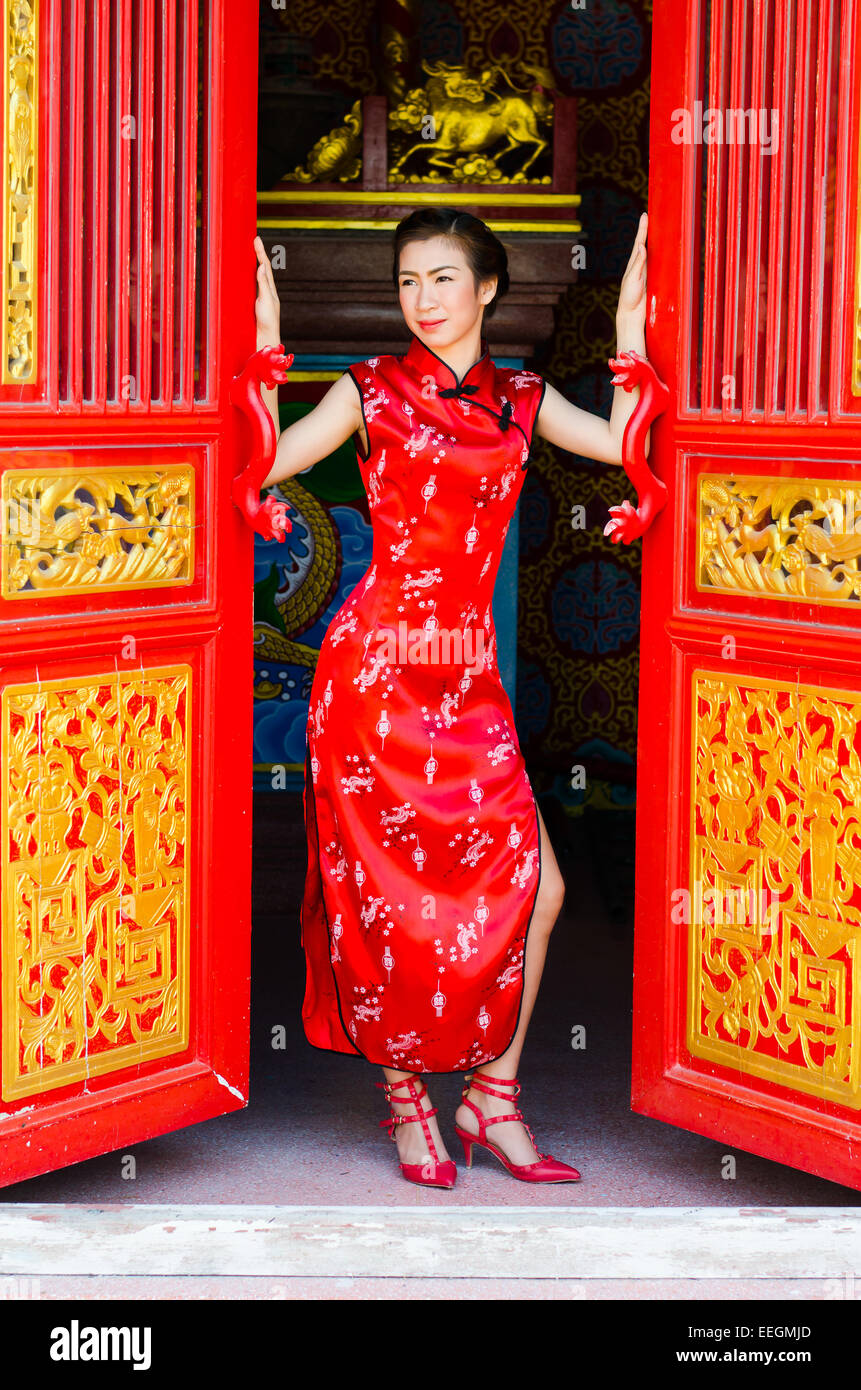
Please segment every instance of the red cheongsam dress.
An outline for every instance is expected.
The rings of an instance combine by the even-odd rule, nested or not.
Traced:
[[[492,595],[508,528],[522,487],[545,382],[533,372],[496,367],[486,350],[459,383],[453,371],[414,336],[406,354],[374,357],[348,369],[361,399],[370,452],[359,460],[373,527],[372,563],[333,619],[321,647],[309,701],[304,799],[308,860],[300,921],[306,968],[303,1027],[311,1044],[401,1070],[428,1072],[462,1071],[497,1058],[507,1049],[517,1028],[522,1000],[524,947],[541,877],[540,837],[535,800],[515,731],[513,711],[497,670]]]

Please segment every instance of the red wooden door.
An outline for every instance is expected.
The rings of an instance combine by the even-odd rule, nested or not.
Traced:
[[[0,1106],[0,1184],[7,1184],[245,1106],[249,1043],[252,535],[231,500],[230,484],[239,467],[239,416],[227,400],[230,379],[254,348],[257,6],[217,0],[36,0],[6,24],[0,121],[4,140],[3,305],[0,321],[0,476],[3,533],[0,599],[0,720],[2,724],[2,1102]]]
[[[644,539],[642,600],[632,1109],[861,1190],[861,538],[859,456],[861,371],[859,225],[859,21],[857,0],[655,1],[651,111],[648,350],[673,404],[654,426],[650,461],[671,490],[668,504]]]

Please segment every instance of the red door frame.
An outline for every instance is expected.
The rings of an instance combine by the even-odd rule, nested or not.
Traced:
[[[861,1112],[691,1054],[685,1042],[689,963],[687,929],[670,921],[671,893],[689,884],[692,733],[691,676],[699,668],[836,689],[861,690],[861,627],[856,611],[831,610],[809,603],[763,599],[758,605],[740,597],[697,593],[693,472],[699,461],[706,472],[724,465],[741,473],[771,472],[775,454],[785,459],[784,477],[851,477],[858,459],[858,400],[849,393],[855,264],[854,225],[835,224],[829,418],[776,424],[696,418],[683,407],[690,339],[690,297],[697,249],[693,243],[691,150],[669,138],[679,108],[690,107],[698,61],[697,0],[656,0],[654,11],[650,145],[647,351],[671,393],[671,405],[653,428],[650,462],[669,488],[669,502],[643,540],[632,1070],[632,1110],[860,1190]],[[838,153],[837,182],[857,187],[859,109],[857,71],[849,56],[859,54],[857,0],[846,0],[837,21],[843,25],[841,89],[846,95],[850,136]],[[721,638],[730,630],[736,642],[735,659],[722,658]],[[791,273],[797,268],[797,246],[792,229]],[[801,312],[791,299],[788,312]]]
[[[60,413],[49,404],[55,395],[57,328],[58,250],[47,234],[59,194],[48,157],[64,136],[54,55],[60,36],[60,6],[40,5],[41,78],[38,284],[44,348],[37,387],[0,386],[4,469],[32,463],[40,450],[115,450],[111,463],[147,447],[183,446],[194,459],[195,573],[189,586],[0,603],[0,684],[149,669],[186,662],[192,675],[185,854],[189,880],[189,1040],[186,1050],[11,1101],[0,1101],[0,1187],[244,1107],[248,1099],[251,911],[252,589],[253,534],[231,501],[231,482],[241,466],[240,416],[228,399],[229,382],[255,348],[253,238],[256,231],[258,5],[204,0],[211,15],[209,71],[203,73],[210,155],[204,177],[202,258],[211,268],[203,289],[208,398],[180,413],[128,409],[127,414]],[[125,49],[144,83],[152,78],[152,54],[136,52]],[[124,664],[118,655],[130,631],[136,640],[135,660]],[[105,466],[105,455],[97,453],[88,467]]]

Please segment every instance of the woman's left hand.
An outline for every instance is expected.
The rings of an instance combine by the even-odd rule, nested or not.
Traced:
[[[258,234],[254,239],[254,245],[258,260],[257,275],[257,296],[255,306],[257,333],[257,348],[279,345],[281,330],[281,309],[270,261],[261,238]]]
[[[644,212],[641,216],[634,245],[622,279],[616,317],[644,324],[646,307],[646,237],[648,225],[648,215]]]

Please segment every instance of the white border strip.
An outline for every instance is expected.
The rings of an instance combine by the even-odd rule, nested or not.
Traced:
[[[0,1275],[237,1275],[558,1278],[804,1278],[836,1276],[861,1271],[861,1208],[823,1207],[773,1208],[628,1208],[442,1207],[214,1205],[93,1205],[0,1203]]]

